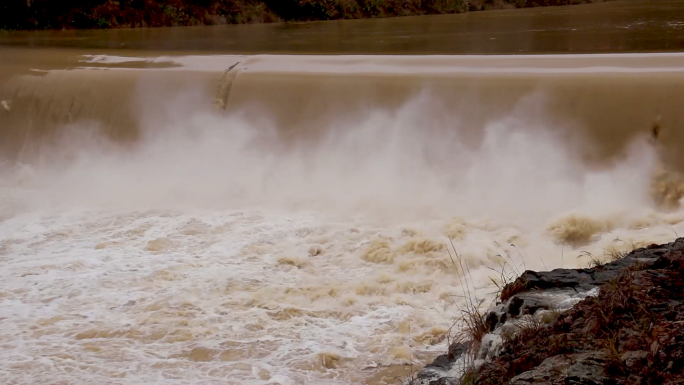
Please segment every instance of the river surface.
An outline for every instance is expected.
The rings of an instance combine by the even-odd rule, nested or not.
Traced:
[[[379,20],[143,30],[25,32],[0,34],[0,383],[18,384],[395,384],[442,351],[456,332],[465,295],[483,301],[483,311],[492,300],[496,281],[528,269],[586,266],[591,260],[684,235],[684,214],[679,201],[684,195],[684,108],[684,1],[617,2],[588,5]]]
[[[0,45],[105,49],[165,50],[238,53],[383,54],[481,54],[639,52],[679,51],[684,49],[684,8],[682,0],[655,0],[651,1],[622,1],[570,6],[477,12],[455,15],[442,15],[359,20],[179,28],[54,31],[23,32],[0,32]]]

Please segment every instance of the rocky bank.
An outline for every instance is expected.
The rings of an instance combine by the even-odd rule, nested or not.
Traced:
[[[413,383],[423,385],[478,384],[496,385],[557,384],[684,384],[684,237],[671,243],[638,249],[610,263],[585,269],[558,269],[548,272],[527,271],[502,290],[499,303],[484,315],[484,324],[488,332],[480,341],[452,344],[445,355],[439,357],[420,372]]]

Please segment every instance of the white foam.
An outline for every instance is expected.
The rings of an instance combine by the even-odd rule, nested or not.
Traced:
[[[638,142],[628,158],[609,170],[586,169],[560,138],[544,131],[544,118],[528,112],[535,100],[524,102],[510,117],[488,123],[481,147],[464,148],[456,125],[453,136],[428,134],[421,111],[433,100],[423,95],[394,112],[371,111],[353,127],[331,122],[329,136],[314,146],[279,148],[277,134],[265,122],[262,126],[241,116],[222,116],[203,108],[188,89],[181,99],[169,95],[164,109],[149,108],[142,120],[147,130],[138,144],[127,149],[90,139],[76,127],[54,154],[44,153],[44,162],[16,169],[3,164],[0,174],[0,302],[0,382],[42,383],[56,379],[78,383],[171,383],[312,384],[357,383],[385,365],[404,364],[415,354],[443,352],[442,333],[434,326],[449,327],[459,312],[462,279],[443,248],[407,252],[408,241],[446,242],[445,229],[459,216],[464,234],[453,244],[470,272],[469,287],[478,298],[491,299],[493,271],[503,259],[520,269],[540,269],[581,265],[580,249],[562,251],[546,229],[548,223],[572,212],[612,221],[614,226],[597,235],[584,249],[598,255],[618,236],[624,241],[663,242],[674,238],[672,223],[678,223],[683,213],[662,214],[652,210],[648,198],[649,177],[658,160],[652,149]],[[376,263],[360,258],[376,238],[387,239],[393,263]],[[648,214],[652,226],[633,230],[629,218]]]
[[[117,64],[130,62],[167,63],[176,65],[162,69],[169,71],[197,71],[222,72],[239,63],[238,69],[251,72],[287,73],[340,74],[422,74],[426,75],[473,74],[600,74],[673,73],[684,72],[684,55],[680,53],[635,53],[631,54],[578,54],[556,55],[434,55],[426,56],[404,55],[386,55],[380,56],[358,55],[194,55],[147,57],[129,57],[102,55],[84,55],[82,63]],[[86,67],[81,68],[102,69],[103,67]],[[145,70],[137,68],[133,70]]]

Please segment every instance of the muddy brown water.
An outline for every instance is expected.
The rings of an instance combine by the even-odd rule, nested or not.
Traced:
[[[0,32],[0,45],[32,47],[54,47],[117,50],[168,50],[202,52],[261,53],[360,54],[481,54],[629,52],[640,51],[677,51],[684,48],[684,8],[682,0],[631,1],[627,0],[584,5],[476,12],[463,14],[321,22],[150,29],[124,29],[97,31],[70,31]]]
[[[42,140],[45,132],[54,132],[57,127],[81,118],[99,121],[108,135],[118,138],[135,138],[139,130],[130,101],[142,84],[157,96],[189,87],[202,87],[213,93],[221,80],[219,74],[244,58],[210,70],[199,65],[176,72],[150,71],[175,65],[169,62],[82,63],[84,54],[140,57],[231,54],[367,54],[371,55],[458,54],[639,53],[680,51],[684,42],[684,1],[620,1],[574,6],[480,12],[463,14],[369,20],[128,30],[0,32],[0,97],[13,107],[1,112],[3,156],[13,158],[34,138]],[[528,58],[523,57],[496,57],[466,60],[429,57],[406,64],[389,60],[412,70],[399,74],[385,73],[381,67],[350,74],[338,67],[311,75],[306,61],[299,61],[302,71],[278,71],[278,59],[273,57],[268,71],[242,71],[230,81],[233,88],[227,109],[238,108],[253,99],[264,105],[284,131],[317,126],[334,116],[353,116],[369,106],[394,108],[422,90],[431,89],[443,103],[450,104],[449,114],[478,108],[479,114],[460,114],[476,133],[484,120],[507,113],[518,101],[534,93],[544,93],[550,119],[570,121],[605,146],[607,155],[614,155],[634,133],[650,129],[657,120],[669,145],[681,140],[682,89],[681,58],[667,56]],[[427,68],[451,66],[490,68],[487,73],[459,70],[430,73]],[[83,68],[144,69],[148,71],[84,71]],[[523,71],[496,71],[499,67],[527,68]],[[680,166],[684,155],[668,155]]]
[[[164,138],[165,127],[189,117],[241,117],[250,128],[276,133],[255,146],[263,146],[270,157],[292,149],[306,151],[316,148],[332,132],[366,125],[380,114],[382,123],[410,119],[413,131],[435,138],[457,130],[468,147],[479,148],[493,122],[514,122],[520,130],[538,133],[541,147],[544,133],[553,132],[565,138],[565,144],[596,168],[606,168],[626,157],[631,140],[658,132],[658,149],[667,168],[684,171],[684,53],[684,1],[651,1],[619,1],[586,5],[422,17],[286,24],[94,31],[1,32],[0,42],[0,160],[40,167],[74,155],[81,148],[65,145],[65,141],[90,135],[131,153],[145,146],[146,137]],[[297,384],[310,373],[327,372],[325,381],[379,383],[394,383],[407,372],[397,353],[394,362],[360,368],[368,362],[323,354],[323,362],[291,364],[305,373],[293,380]],[[342,270],[359,264],[359,245],[344,245]],[[184,361],[162,361],[141,371],[148,375],[166,364],[175,371]],[[116,249],[128,240],[101,243],[103,250],[112,247],[123,255],[130,255],[129,249]],[[424,361],[438,353],[435,349],[417,350],[417,357]],[[41,379],[38,367],[26,364],[30,378]],[[328,373],[329,366],[341,366],[339,378]],[[354,314],[365,314],[367,309],[357,303]],[[115,359],[104,358],[100,368],[107,368]],[[82,290],[97,292],[99,282]],[[415,112],[411,107],[416,100],[424,100]],[[187,282],[181,275],[165,281]],[[282,333],[298,336],[298,327]],[[153,297],[159,288],[144,288]],[[259,262],[262,255],[244,254]],[[54,328],[62,334],[67,329],[59,324]],[[418,298],[422,293],[410,292],[409,298]],[[197,348],[188,342],[183,351]],[[3,287],[20,292],[25,287]],[[662,233],[647,240],[661,240]],[[119,342],[116,335],[105,342]],[[82,326],[70,324],[70,332]],[[27,255],[41,250],[37,245]],[[230,129],[217,124],[216,130]]]

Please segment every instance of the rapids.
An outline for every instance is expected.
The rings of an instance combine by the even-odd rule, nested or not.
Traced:
[[[581,266],[615,252],[668,241],[684,233],[684,212],[678,207],[684,188],[678,173],[684,170],[684,76],[684,53],[521,56],[359,56],[169,55],[125,52],[91,55],[84,51],[11,48],[0,68],[0,380],[7,384],[189,384],[394,384],[444,349],[465,294],[490,303],[502,265],[509,276],[523,270]],[[465,267],[452,261],[454,251],[464,259]]]

